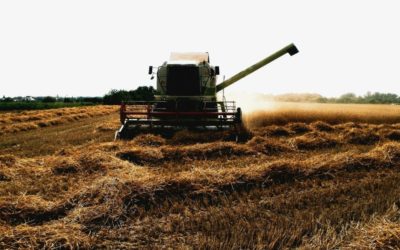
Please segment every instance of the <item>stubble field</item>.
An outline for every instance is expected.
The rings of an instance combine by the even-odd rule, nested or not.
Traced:
[[[89,112],[82,108],[65,109],[62,114],[32,113],[0,113],[1,138],[0,143],[0,248],[84,248],[109,248],[114,249],[151,248],[272,249],[293,248],[310,249],[399,248],[400,242],[400,106],[377,105],[280,104],[274,108],[245,115],[250,138],[242,143],[233,142],[231,132],[203,132],[181,131],[169,139],[157,135],[143,134],[130,141],[113,141],[114,131],[120,126],[116,107],[98,107],[95,115],[75,116]],[[34,116],[47,126],[36,123],[33,129],[21,129],[20,123],[36,122]],[[58,124],[47,120],[64,119]]]

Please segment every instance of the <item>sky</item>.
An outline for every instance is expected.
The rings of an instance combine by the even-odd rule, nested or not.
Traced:
[[[319,93],[325,96],[338,96],[344,93],[351,92],[361,95],[369,91],[400,93],[400,28],[399,1],[338,0],[332,1],[311,0],[295,1],[269,1],[201,0],[103,1],[99,0],[89,1],[36,1],[2,0],[0,4],[0,96],[41,96],[48,95],[71,96],[101,96],[113,89],[134,89],[142,85],[156,86],[156,82],[147,75],[148,65],[158,66],[168,59],[170,52],[179,51],[210,52],[211,64],[220,66],[221,76],[229,77],[290,43],[296,43],[300,53],[292,57],[286,55],[236,83],[225,91],[233,93],[260,93],[271,94],[294,93]]]

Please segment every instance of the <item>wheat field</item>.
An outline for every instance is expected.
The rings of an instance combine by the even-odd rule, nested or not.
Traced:
[[[96,116],[26,131],[5,132],[0,142],[0,248],[69,249],[96,249],[101,248],[120,249],[153,248],[204,249],[395,249],[400,247],[400,107],[384,105],[279,104],[278,108],[246,114],[245,118],[248,129],[248,139],[241,143],[234,142],[233,131],[214,132],[180,131],[170,137],[153,134],[142,134],[129,141],[113,141],[114,130],[120,125],[115,107]],[[41,112],[23,115],[20,122],[29,120],[29,116],[40,116]],[[14,123],[3,123],[11,127]]]
[[[107,106],[102,106],[80,107],[67,108],[53,109],[36,111],[6,112],[0,113],[0,135],[10,133],[14,133],[22,131],[26,131],[35,129],[68,123],[91,117],[94,117],[112,113],[118,110],[112,106]]]

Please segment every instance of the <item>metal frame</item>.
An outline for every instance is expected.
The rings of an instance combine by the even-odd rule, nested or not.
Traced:
[[[234,101],[204,101],[202,111],[188,111],[190,112],[159,110],[162,108],[156,107],[156,104],[165,103],[167,101],[153,101],[149,102],[139,101],[131,102],[122,103],[120,109],[120,120],[122,124],[130,123],[128,124],[147,125],[169,125],[176,126],[180,125],[185,126],[208,126],[228,125],[236,123],[238,119],[237,115],[236,106]]]
[[[124,138],[126,134],[128,134],[135,130],[138,130],[142,128],[166,128],[179,129],[183,127],[197,128],[201,127],[207,129],[211,127],[218,129],[232,128],[241,124],[241,113],[240,109],[236,109],[235,101],[204,101],[202,111],[192,111],[188,112],[163,110],[158,107],[156,109],[156,104],[165,103],[167,101],[135,101],[131,102],[122,103],[120,107],[120,119],[122,126],[116,133],[116,138]]]

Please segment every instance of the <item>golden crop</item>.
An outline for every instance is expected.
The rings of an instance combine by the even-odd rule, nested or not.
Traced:
[[[0,135],[8,133],[13,133],[21,131],[26,131],[44,127],[46,127],[63,124],[83,119],[112,113],[112,112],[116,112],[117,108],[114,106],[107,106],[102,106],[78,107],[33,111],[11,112],[0,113]]]
[[[314,113],[310,110],[290,114],[277,112],[261,113],[246,117],[249,124],[249,139],[242,143],[234,142],[233,131],[209,132],[181,131],[168,138],[151,134],[141,134],[131,141],[112,141],[112,134],[107,142],[92,141],[60,148],[54,153],[39,152],[29,156],[20,156],[0,148],[0,247],[5,248],[171,248],[275,249],[286,248],[397,248],[400,242],[400,212],[398,208],[400,197],[400,126],[393,113],[377,115],[373,110],[370,118],[357,108],[352,122],[350,109],[343,111],[316,108]],[[111,133],[119,124],[104,120],[93,125],[93,117],[86,121],[95,127],[90,136],[94,138]],[[22,139],[23,133],[45,133],[50,128],[42,128],[32,131],[19,133]],[[334,112],[339,112],[340,119],[333,121]]]

